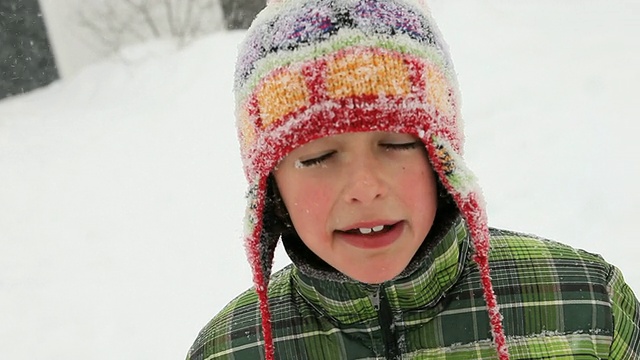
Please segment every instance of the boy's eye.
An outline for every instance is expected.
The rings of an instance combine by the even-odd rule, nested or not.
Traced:
[[[310,167],[321,164],[333,156],[337,151],[330,151],[319,156],[313,158],[302,160],[297,160],[295,164],[296,168],[301,168]],[[420,140],[406,143],[383,143],[379,144],[387,151],[394,150],[405,150],[417,148],[422,144]]]
[[[305,167],[309,167],[320,164],[328,159],[334,154],[335,154],[335,151],[331,151],[320,156],[313,158],[305,160],[300,160],[296,161],[296,167],[300,167],[301,168]]]
[[[422,143],[419,141],[412,141],[414,142],[395,144],[380,144],[387,150],[406,150],[416,148]]]

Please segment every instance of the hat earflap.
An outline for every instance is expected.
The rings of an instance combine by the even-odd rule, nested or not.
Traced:
[[[483,196],[474,175],[466,166],[462,158],[447,141],[433,134],[430,139],[425,141],[430,162],[440,181],[447,191],[453,198],[466,222],[470,232],[473,251],[472,259],[478,265],[484,298],[486,303],[492,334],[498,355],[500,360],[509,360],[509,355],[502,322],[503,318],[498,305],[491,279],[489,261],[490,238]]]
[[[264,225],[264,212],[266,208],[267,178],[260,178],[255,185],[251,186],[247,196],[247,200],[248,204],[245,216],[245,248],[252,271],[255,290],[258,296],[263,338],[265,349],[265,360],[275,360],[275,353],[271,323],[271,317],[268,300],[268,286],[271,273],[274,254],[279,235],[266,231],[268,229]]]

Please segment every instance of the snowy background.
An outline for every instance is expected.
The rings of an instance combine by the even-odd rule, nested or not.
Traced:
[[[0,359],[182,359],[202,325],[251,282],[240,239],[245,190],[234,126],[231,86],[236,47],[243,33],[214,34],[178,52],[165,43],[152,43],[130,49],[115,59],[89,67],[76,76],[32,93],[0,102]],[[638,49],[640,2],[636,0],[497,1],[483,0],[433,1],[430,6],[451,48],[463,94],[467,140],[467,160],[485,189],[491,225],[541,235],[598,253],[621,268],[633,290],[640,291],[638,219],[640,204],[639,118],[640,53]],[[276,259],[277,269],[289,262],[281,250]]]

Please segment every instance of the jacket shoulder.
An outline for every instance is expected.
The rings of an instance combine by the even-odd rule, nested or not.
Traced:
[[[532,235],[505,230],[491,229],[491,238],[490,263],[494,285],[502,289],[505,293],[535,291],[541,295],[556,299],[565,299],[569,297],[577,299],[589,299],[594,302],[609,303],[608,289],[610,280],[614,267],[603,259],[600,255],[581,250],[559,242]]]
[[[591,267],[598,268],[607,272],[611,271],[612,266],[603,259],[602,256],[555,241],[540,237],[535,235],[506,230],[490,228],[491,240],[491,249],[490,256],[491,260],[498,262],[508,260],[517,262],[522,261],[529,262],[538,260],[539,261],[560,262],[566,265],[570,265],[583,266],[584,262]]]
[[[598,344],[594,345],[599,353],[607,351],[604,345],[610,343],[613,329],[610,294],[609,290],[611,275],[615,268],[598,255],[557,242],[536,236],[509,231],[492,229],[491,236],[490,266],[493,285],[507,323],[512,325],[506,327],[508,335],[528,337],[533,334],[560,335],[569,337],[578,334],[587,334],[600,337]]]
[[[221,359],[232,358],[240,353],[246,358],[261,358],[262,339],[259,300],[254,288],[250,288],[239,295],[231,301],[216,315],[205,326],[200,332],[190,349],[186,360]],[[285,299],[291,296],[291,265],[272,275],[269,287],[270,304],[275,299]],[[271,308],[272,315],[279,310]]]

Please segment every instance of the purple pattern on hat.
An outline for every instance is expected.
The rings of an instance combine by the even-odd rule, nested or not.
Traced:
[[[251,36],[247,36],[241,50],[236,62],[236,66],[234,82],[234,87],[235,91],[239,90],[252,70],[256,61],[257,61],[265,56],[266,52],[263,46],[261,36],[256,36],[256,32]]]
[[[295,18],[293,26],[293,32],[290,34],[284,33],[283,36],[288,36],[288,40],[299,41],[306,41],[310,39],[322,37],[325,34],[336,29],[335,22],[330,18],[329,9],[323,8],[325,9],[309,9],[309,11],[299,15],[301,16]]]
[[[367,35],[381,35],[394,36],[398,33],[405,34],[417,41],[435,45],[438,49],[443,49],[443,45],[435,36],[427,18],[422,13],[407,2],[391,2],[368,0],[351,1],[319,0],[313,2],[312,6],[305,2],[294,4],[285,12],[267,22],[255,24],[251,30],[242,46],[237,66],[236,81],[236,88],[240,87],[253,70],[256,62],[271,52],[284,50],[293,51],[300,47],[320,42],[337,33],[337,29],[355,29]]]
[[[367,0],[362,0],[355,6],[355,10],[352,14],[354,21],[358,27],[367,28],[371,28],[379,32],[381,28],[390,31],[394,31],[399,30],[412,36],[420,38],[432,32],[427,25],[423,23],[423,18],[406,6],[402,6],[398,3]]]

